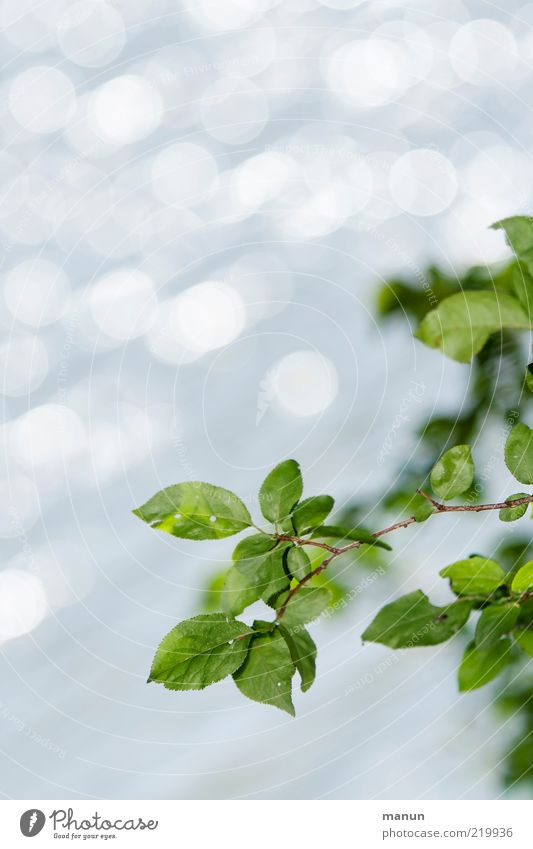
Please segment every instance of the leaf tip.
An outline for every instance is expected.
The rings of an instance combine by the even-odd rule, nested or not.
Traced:
[[[291,700],[289,703],[281,705],[275,705],[285,712],[289,714],[292,718],[296,718],[296,712],[293,704]]]

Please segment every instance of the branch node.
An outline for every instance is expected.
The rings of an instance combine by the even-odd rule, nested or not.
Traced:
[[[431,496],[422,489],[416,489],[417,493],[423,497],[433,506],[434,506],[437,511],[446,511],[446,506],[437,501]]]

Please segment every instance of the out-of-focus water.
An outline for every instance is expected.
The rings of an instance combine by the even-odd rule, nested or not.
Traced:
[[[378,646],[361,647],[360,634],[379,604],[420,585],[439,601],[449,597],[437,570],[490,534],[498,519],[444,521],[398,534],[389,573],[371,585],[344,613],[313,628],[319,648],[319,679],[308,695],[296,697],[297,719],[244,700],[230,680],[199,693],[176,694],[144,683],[155,646],[176,621],[198,612],[206,581],[231,556],[232,540],[196,544],[149,531],[129,511],[162,486],[186,479],[207,480],[235,490],[251,503],[268,468],[287,455],[301,460],[308,491],[330,491],[340,504],[384,489],[413,451],[415,425],[435,409],[450,409],[467,387],[468,370],[413,342],[407,322],[381,327],[374,318],[374,297],[385,274],[403,271],[418,277],[429,260],[458,269],[507,256],[501,235],[486,229],[493,220],[531,209],[532,180],[530,100],[533,52],[533,5],[476,2],[323,0],[197,0],[186,7],[167,0],[2,0],[0,255],[3,291],[0,308],[3,411],[0,532],[4,553],[0,578],[2,794],[16,798],[422,798],[490,798],[500,793],[498,762],[504,750],[506,727],[489,709],[487,693],[458,697],[454,675],[462,643],[396,655]],[[508,494],[497,464],[489,486],[499,495]],[[401,408],[408,421],[392,426]],[[413,401],[412,381],[423,388]]]

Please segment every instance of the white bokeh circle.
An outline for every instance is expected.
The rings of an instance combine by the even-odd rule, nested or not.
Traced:
[[[15,77],[9,85],[8,102],[10,112],[18,123],[28,131],[39,134],[53,133],[61,129],[68,123],[76,107],[76,97],[74,87],[68,75],[51,66],[39,65],[27,69]]]
[[[222,32],[228,30],[234,30],[248,26],[262,16],[265,11],[272,5],[272,0],[227,0],[223,3],[218,0],[196,0],[196,2],[187,4],[186,10],[196,25],[209,30]]]
[[[436,215],[450,206],[456,195],[458,187],[457,175],[451,162],[441,153],[428,149],[417,149],[408,152],[397,159],[390,170],[390,189],[392,197],[398,206],[406,212],[422,217]]]
[[[35,629],[47,615],[48,609],[46,593],[43,583],[37,576],[21,569],[6,569],[0,572],[0,644],[28,633]]]
[[[160,307],[158,320],[148,337],[148,345],[154,356],[164,362],[174,364],[192,362],[210,351],[223,347],[239,336],[246,324],[246,309],[242,296],[231,286],[221,281],[206,281],[189,288],[174,298],[162,303]]]
[[[142,76],[134,74],[126,74],[114,78],[102,84],[91,96],[87,112],[87,119],[91,130],[105,142],[118,146],[123,146],[137,142],[154,132],[159,126],[163,118],[164,106],[162,98],[154,84]]]
[[[0,27],[3,37],[7,42],[26,52],[40,53],[49,50],[55,46],[55,33],[44,3],[37,3],[33,0],[4,0],[0,5]]]
[[[412,63],[405,50],[399,42],[373,36],[373,37],[348,42],[335,49],[327,58],[326,67],[326,74],[328,85],[335,95],[351,106],[362,109],[376,108],[395,101],[402,95],[412,82],[409,71]]]
[[[518,47],[511,31],[501,23],[490,19],[475,19],[458,28],[450,43],[450,61],[455,72],[465,81],[478,86],[490,86],[507,77],[515,68],[519,58]]]
[[[77,65],[92,68],[104,66],[114,60],[120,53],[126,41],[124,22],[120,13],[112,4],[98,0],[80,0],[69,5],[57,22],[57,36],[59,45],[64,55]]]
[[[88,295],[90,313],[96,325],[103,334],[117,340],[126,341],[141,336],[149,330],[155,318],[157,309],[157,297],[153,281],[145,273],[133,268],[121,268],[101,277],[91,285]]]
[[[84,424],[76,412],[63,405],[52,403],[48,403],[33,408],[22,415],[12,424],[12,443],[14,455],[21,467],[29,469],[50,465],[59,466],[70,461],[84,450],[87,444],[87,437]]]
[[[246,210],[254,210],[273,199],[285,189],[296,168],[294,160],[285,154],[274,152],[265,152],[246,160],[238,169],[236,177],[236,189],[240,201]]]
[[[314,416],[326,410],[335,400],[338,390],[338,377],[336,368],[331,361],[319,352],[306,350],[299,350],[284,356],[274,367],[270,373],[271,387],[271,394],[282,409],[294,416]]]

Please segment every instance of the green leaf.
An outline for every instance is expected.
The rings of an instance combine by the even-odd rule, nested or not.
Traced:
[[[259,501],[262,513],[265,518],[274,523],[279,523],[289,516],[302,495],[303,485],[299,464],[294,460],[287,460],[276,466],[268,475],[260,488]]]
[[[391,546],[378,538],[374,537],[372,533],[362,528],[347,529],[339,526],[327,525],[323,525],[316,528],[311,535],[311,539],[334,539],[341,543],[347,541],[359,541],[368,545],[373,545],[388,550],[392,550]]]
[[[312,685],[315,679],[316,673],[316,660],[317,650],[315,644],[307,630],[302,626],[294,628],[290,628],[280,625],[279,630],[287,643],[292,659],[301,679],[301,688],[302,692],[306,692]]]
[[[477,646],[486,647],[498,641],[500,637],[512,630],[518,618],[520,612],[517,605],[509,604],[503,604],[501,605],[490,605],[483,610],[477,623],[475,634],[475,642]]]
[[[522,650],[526,652],[528,655],[533,656],[533,631],[528,629],[524,629],[514,633],[515,640]]]
[[[288,588],[290,580],[284,568],[283,559],[284,553],[291,543],[287,542],[277,543],[276,547],[250,557],[240,557],[234,561],[234,568],[241,573],[250,588],[250,597],[253,587],[256,594],[255,599],[260,598],[267,601]],[[240,552],[245,551],[247,547],[243,547]]]
[[[424,522],[434,513],[436,509],[428,499],[416,492],[409,500],[406,506],[406,510],[409,515],[414,517],[418,523]]]
[[[251,584],[245,575],[233,566],[227,571],[221,594],[222,604],[223,610],[234,616],[239,615],[247,607],[256,601],[261,598],[262,587]]]
[[[504,328],[519,329],[530,329],[531,325],[529,318],[518,300],[510,295],[485,291],[469,291],[455,294],[443,300],[436,309],[430,311],[422,321],[414,336],[430,347],[439,349],[447,356],[460,362],[467,363],[483,348],[490,335]]]
[[[515,270],[513,277],[513,289],[515,294],[525,311],[527,315],[531,316],[533,309],[533,280],[530,274],[523,267],[519,266]],[[530,263],[533,269],[533,250],[531,253]]]
[[[244,695],[255,701],[272,705],[294,716],[295,712],[292,700],[291,683],[295,670],[295,666],[287,643],[277,628],[272,632],[254,636],[251,641],[247,657],[244,663],[233,676],[237,686]]]
[[[528,216],[514,216],[499,221],[491,225],[491,229],[502,229],[505,234],[507,242],[514,252],[518,259],[526,264],[530,273],[533,269],[533,219]]]
[[[446,567],[439,572],[440,576],[444,578],[449,578],[452,590],[459,595],[465,594],[474,595],[485,595],[493,592],[505,582],[505,573],[502,567],[495,561],[479,556],[474,556],[456,562]]]
[[[311,562],[305,551],[300,546],[294,546],[289,549],[287,556],[287,566],[289,571],[293,577],[300,581],[311,571]]]
[[[290,580],[283,566],[283,556],[290,543],[279,544],[275,538],[262,534],[255,534],[241,540],[233,552],[234,566],[227,573],[223,593],[223,608],[234,615],[240,614],[245,608],[261,598],[265,600],[288,588]]]
[[[303,586],[292,597],[287,606],[282,620],[286,627],[290,626],[306,624],[317,618],[327,608],[331,601],[331,593],[324,587],[317,587]],[[276,600],[276,609],[280,611],[289,595],[285,594]]]
[[[292,536],[296,534],[295,528],[293,522],[293,517],[291,513],[281,521],[277,523],[276,532],[279,528],[279,532]]]
[[[533,587],[533,560],[523,565],[517,572],[514,577],[511,586],[512,591],[519,593],[524,592]]]
[[[509,639],[502,639],[491,645],[480,647],[472,643],[467,647],[460,665],[458,675],[460,692],[469,691],[483,686],[488,683],[501,673],[511,660],[511,652],[512,644]]]
[[[500,521],[509,522],[516,521],[524,516],[527,511],[528,503],[524,503],[513,507],[500,509],[499,514]],[[525,497],[529,497],[529,494],[521,492],[511,495],[505,499],[507,502],[520,499]]]
[[[294,511],[293,517],[293,521],[296,532],[300,535],[309,532],[324,522],[333,508],[334,504],[334,499],[328,495],[321,495],[308,498],[298,504]]]
[[[378,614],[362,635],[363,641],[378,642],[395,649],[400,648],[435,645],[445,641],[455,634],[466,622],[470,613],[471,607],[470,602],[462,601],[440,608],[432,605],[427,597],[421,590],[416,590],[385,606]]]
[[[148,680],[164,684],[169,690],[199,690],[235,672],[245,660],[248,644],[246,636],[254,633],[250,627],[222,613],[200,615],[180,623],[165,636],[156,652]]]
[[[430,480],[433,491],[444,500],[449,500],[463,493],[469,489],[473,481],[474,475],[474,464],[472,458],[470,446],[466,445],[458,445],[446,451],[434,465],[430,476]]]
[[[195,540],[223,538],[238,533],[251,525],[252,521],[246,506],[236,495],[228,490],[202,482],[185,482],[162,489],[142,506],[132,512],[156,529],[167,532],[177,537]]]
[[[237,545],[234,550],[232,557],[234,561],[256,557],[274,549],[277,544],[276,538],[262,533],[258,533],[243,538]]]
[[[202,608],[203,612],[208,613],[219,611],[222,605],[222,592],[227,573],[227,569],[215,573],[208,581],[202,599]]]
[[[533,393],[533,363],[529,363],[526,370],[525,375],[525,384],[529,392]]]
[[[516,479],[522,483],[529,484],[533,484],[533,431],[526,425],[522,423],[518,423],[512,429],[507,439],[505,447],[505,461],[507,466]]]
[[[337,580],[332,579],[326,571],[314,576],[312,580],[313,586],[325,587],[331,593],[331,614],[339,613],[346,609],[348,605],[347,602],[343,601],[350,591],[350,587]]]

